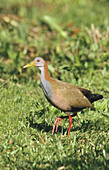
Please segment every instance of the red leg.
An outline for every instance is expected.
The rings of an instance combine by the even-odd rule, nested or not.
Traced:
[[[68,135],[67,134],[68,138],[71,131],[72,119],[71,115],[69,115],[69,124]]]
[[[57,118],[56,119],[53,126],[52,133],[53,134],[54,134],[55,128],[56,125],[56,133],[58,129],[59,121],[60,121],[62,127],[62,118],[59,117]]]
[[[68,136],[67,134],[68,138],[71,131],[72,119],[72,117],[74,117],[78,114],[76,113],[72,114],[74,115],[62,116],[57,118],[54,123],[52,131],[52,134],[54,134],[55,128],[56,125],[56,133],[58,129],[59,121],[61,124],[62,127],[62,119],[70,117],[69,118],[69,123]]]

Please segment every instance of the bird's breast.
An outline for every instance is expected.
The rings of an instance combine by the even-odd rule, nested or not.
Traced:
[[[41,86],[45,95],[48,100],[51,100],[53,95],[53,92],[52,92],[50,83],[46,80],[42,80],[44,81],[41,81]]]

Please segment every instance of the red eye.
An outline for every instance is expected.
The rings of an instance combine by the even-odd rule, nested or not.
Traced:
[[[40,62],[40,60],[37,60],[37,62]]]

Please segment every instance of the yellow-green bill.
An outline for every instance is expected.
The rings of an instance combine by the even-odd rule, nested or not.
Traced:
[[[32,67],[30,66],[35,66],[36,65],[34,61],[24,66],[23,68]]]

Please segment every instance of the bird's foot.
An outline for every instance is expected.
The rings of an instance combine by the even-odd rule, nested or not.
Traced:
[[[71,115],[69,115],[69,124],[68,135],[67,134],[68,138],[71,131],[72,119]]]
[[[57,117],[54,123],[52,131],[52,135],[53,135],[55,130],[55,125],[56,127],[56,133],[58,129],[59,122],[60,122],[62,127],[62,118],[58,117],[58,119]]]

